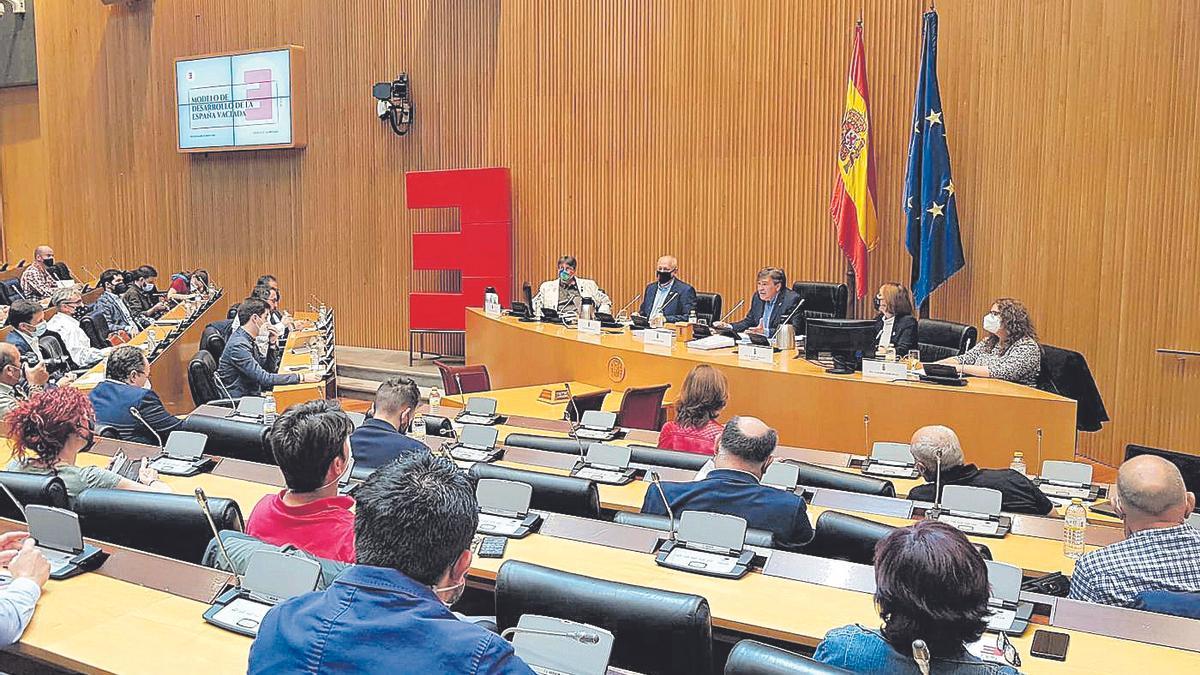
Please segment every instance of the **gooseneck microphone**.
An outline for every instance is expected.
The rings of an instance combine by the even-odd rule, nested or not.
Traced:
[[[805,299],[801,298],[800,300],[792,310],[777,326],[771,337],[773,339],[781,327],[789,323],[796,313],[805,303]]]
[[[568,382],[564,382],[564,386],[568,394],[568,407],[574,409],[575,417],[572,423],[572,431],[578,447],[581,462],[586,463],[586,452],[583,444],[577,433],[582,423],[581,415]]]
[[[225,395],[226,399],[232,402],[236,400],[231,395],[229,391],[220,378],[219,373],[214,371],[214,381],[220,389]]]
[[[165,446],[162,438],[158,432],[145,420],[136,407],[131,406],[129,409],[130,414],[144,425],[152,433],[156,440],[160,450],[165,453]]]
[[[594,633],[583,631],[555,631],[526,628],[515,626],[504,630],[501,634],[502,638],[507,639],[517,633],[558,637],[565,637],[576,641],[583,644],[594,645],[600,643],[600,637]]]
[[[669,540],[673,542],[676,541],[676,525],[672,510],[661,485],[661,480],[659,474],[652,470],[649,475],[652,485],[657,488],[659,494],[668,516],[669,522]]]
[[[935,492],[934,509],[940,509],[941,493],[941,468],[943,451],[939,448],[936,452],[937,466],[936,464],[935,487]]]
[[[613,314],[614,317],[628,309],[630,307],[642,297],[642,293],[638,293],[637,295],[624,306],[620,308],[617,312]]]
[[[241,576],[237,571],[237,569],[227,551],[215,525],[204,490],[200,487],[196,487],[194,493],[197,501],[206,518],[219,549],[225,561],[234,577],[234,583],[236,587],[241,587]]]
[[[731,315],[735,312],[745,304],[745,299],[739,301],[736,305],[721,317],[718,321],[723,322]]]
[[[7,485],[0,481],[0,487],[9,498],[16,506],[24,518],[25,516],[25,509],[23,504],[16,498]],[[28,522],[27,517],[25,522]]]
[[[912,649],[913,657],[923,675],[929,675],[930,671],[930,662],[931,660],[930,653],[924,640],[919,639],[912,641]]]

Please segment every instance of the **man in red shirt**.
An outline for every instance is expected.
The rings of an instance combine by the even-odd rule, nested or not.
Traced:
[[[338,481],[350,467],[351,450],[348,440],[354,425],[336,401],[314,400],[292,406],[276,420],[270,431],[270,443],[288,489],[262,498],[252,511],[246,529],[248,534],[271,544],[280,546],[289,544],[321,558],[350,563],[355,563],[354,502],[352,496],[338,496]]]

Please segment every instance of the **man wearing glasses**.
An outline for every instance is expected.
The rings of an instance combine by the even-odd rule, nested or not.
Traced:
[[[80,368],[88,368],[106,358],[111,348],[95,349],[81,327],[77,315],[83,305],[79,291],[73,287],[55,290],[51,295],[51,305],[58,311],[47,321],[47,329],[58,334],[65,345],[74,364]]]

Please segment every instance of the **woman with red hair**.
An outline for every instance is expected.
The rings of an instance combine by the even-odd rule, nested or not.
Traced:
[[[76,466],[77,455],[90,449],[95,442],[94,411],[86,395],[72,387],[59,387],[36,394],[13,409],[5,418],[8,425],[8,434],[14,445],[13,458],[5,470],[28,473],[58,475],[64,482],[69,496],[73,499],[86,489],[94,487],[163,492],[170,492],[169,486],[158,480],[157,471],[142,467],[138,483],[99,466]]]

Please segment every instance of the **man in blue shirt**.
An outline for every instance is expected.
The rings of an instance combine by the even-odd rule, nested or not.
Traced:
[[[459,619],[448,609],[462,595],[472,558],[470,547],[478,522],[478,505],[470,479],[449,459],[416,452],[378,470],[356,490],[355,532],[357,564],[344,571],[326,590],[302,595],[282,603],[267,613],[250,651],[248,673],[336,672],[343,673],[446,673],[531,675],[533,671],[515,655],[511,644],[482,627]]]
[[[748,527],[774,532],[776,543],[785,548],[796,548],[812,540],[813,533],[803,498],[793,493],[760,484],[761,477],[771,462],[777,441],[776,431],[754,417],[735,417],[724,426],[712,468],[703,479],[690,482],[665,482],[660,484],[676,518],[684,511],[702,511],[737,516],[746,520]],[[643,513],[665,515],[666,511],[658,490],[648,490],[641,509]]]
[[[419,391],[415,381],[404,377],[392,377],[381,384],[376,393],[373,417],[365,421],[350,437],[352,453],[357,466],[375,469],[403,456],[414,453],[428,453],[430,449],[426,445],[403,434],[412,422],[415,409],[419,403]]]
[[[732,324],[717,322],[713,325],[719,328],[731,328],[739,333],[749,331],[771,336],[785,319],[794,325],[798,322],[799,312],[794,311],[801,300],[800,296],[792,290],[786,287],[786,277],[782,269],[768,267],[759,271],[756,284],[756,293],[752,297],[750,310],[745,318]]]
[[[131,336],[140,331],[139,324],[122,298],[128,289],[123,272],[115,269],[107,269],[101,273],[99,281],[105,292],[96,300],[95,311],[103,315],[108,324],[110,331],[124,330]]]
[[[695,288],[677,278],[678,263],[676,258],[668,255],[659,258],[656,265],[657,280],[646,286],[638,313],[648,319],[661,312],[667,322],[676,322],[687,321],[696,304],[697,298]]]

